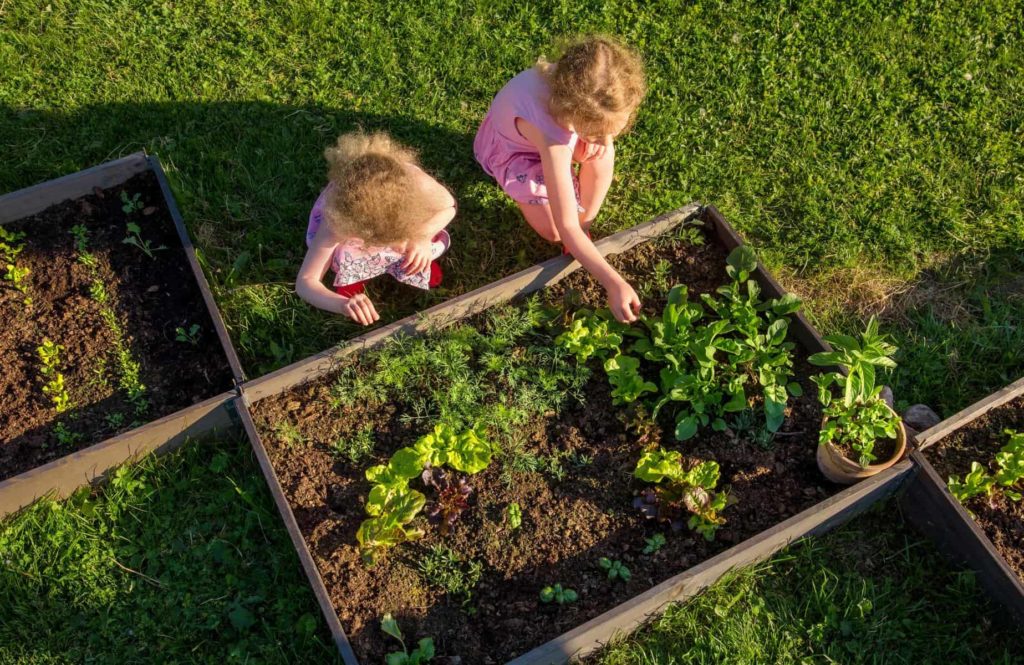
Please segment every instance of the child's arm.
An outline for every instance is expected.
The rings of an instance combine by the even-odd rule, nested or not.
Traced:
[[[608,304],[616,319],[623,322],[634,322],[640,309],[640,301],[635,291],[601,255],[580,225],[571,173],[572,163],[572,152],[566,145],[551,145],[536,127],[525,121],[521,121],[516,124],[524,136],[536,145],[540,153],[553,222],[565,247],[582,266],[602,284],[608,295]]]
[[[365,294],[359,294],[351,298],[347,298],[331,291],[323,285],[323,278],[330,266],[337,242],[327,237],[322,225],[307,251],[297,277],[295,287],[297,295],[309,304],[329,312],[344,314],[362,325],[369,325],[380,319],[372,302]]]
[[[454,199],[449,195],[451,205],[432,215],[424,224],[423,236],[407,243],[405,251],[405,259],[401,268],[408,273],[421,272],[429,267],[432,259],[431,250],[432,239],[443,229],[447,227],[454,217],[456,212]]]

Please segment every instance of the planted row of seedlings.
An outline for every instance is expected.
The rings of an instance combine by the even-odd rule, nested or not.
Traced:
[[[0,333],[0,391],[4,396],[4,408],[0,412],[0,481],[227,390],[232,386],[232,374],[184,252],[155,173],[149,169],[119,185],[51,206],[39,213],[0,226],[0,262],[6,271],[0,284],[0,318],[5,322]]]
[[[902,428],[881,399],[877,369],[891,365],[891,349],[872,326],[860,339],[838,338],[836,351],[811,357],[790,335],[790,316],[800,305],[794,297],[764,298],[751,276],[757,259],[747,247],[727,254],[698,227],[685,227],[674,235],[640,245],[610,260],[642,293],[647,317],[635,327],[620,326],[599,310],[604,291],[582,271],[517,305],[506,305],[425,337],[396,337],[351,359],[332,373],[254,403],[254,420],[289,505],[358,658],[369,663],[392,654],[402,630],[426,642],[393,656],[395,662],[436,652],[472,662],[498,662],[514,657],[602,613],[652,586],[812,506],[841,489],[821,474],[815,459],[820,440],[864,465],[898,455]],[[836,363],[850,365],[846,374],[830,371]]]
[[[925,455],[945,482],[952,496],[962,504],[1021,582],[1024,583],[1024,460],[1024,397],[1019,397],[991,410],[963,425],[925,450]]]

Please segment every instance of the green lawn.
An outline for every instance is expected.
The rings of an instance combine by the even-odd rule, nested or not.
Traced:
[[[471,139],[493,93],[560,34],[597,30],[619,34],[644,53],[652,89],[633,133],[620,142],[618,177],[597,230],[608,233],[696,199],[715,204],[759,249],[786,286],[807,297],[811,316],[826,331],[853,329],[877,313],[903,349],[893,382],[898,402],[928,402],[947,415],[1024,372],[1024,3],[829,2],[740,4],[615,2],[528,3],[422,0],[418,3],[346,2],[156,2],[0,0],[0,192],[10,191],[143,148],[161,157],[247,371],[253,377],[357,334],[348,320],[314,311],[296,298],[290,286],[302,258],[305,215],[325,179],[321,151],[337,134],[357,127],[384,128],[421,151],[424,164],[454,190],[460,202],[443,290],[420,295],[390,284],[370,286],[387,317],[402,316],[555,254],[533,236],[472,160]],[[307,661],[322,654],[307,616],[319,618],[254,463],[230,441],[214,450],[190,450],[142,472],[144,487],[130,492],[117,485],[109,498],[34,511],[0,530],[0,542],[25,558],[0,559],[0,597],[19,610],[0,614],[0,662],[80,661],[94,635],[110,647],[87,650],[96,661],[145,663],[158,647],[168,660]],[[787,576],[779,565],[740,581],[753,599]],[[139,645],[131,631],[162,625],[162,642]],[[203,485],[201,492],[146,489],[176,486],[179,479]],[[211,471],[217,451],[228,456],[229,470]],[[110,531],[123,532],[136,550],[124,552]],[[110,563],[113,559],[164,584],[164,588]],[[811,645],[793,650],[816,663]],[[914,561],[920,546],[900,548]],[[174,496],[190,504],[173,510]]]

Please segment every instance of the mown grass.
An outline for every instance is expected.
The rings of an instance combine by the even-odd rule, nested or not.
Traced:
[[[955,571],[928,545],[908,535],[894,505],[887,504],[827,536],[791,547],[765,563],[731,574],[687,604],[676,605],[635,637],[612,645],[593,660],[604,665],[698,664],[913,663],[1015,663],[1024,651],[1024,638],[1010,627],[991,624],[991,608],[980,600],[974,574]]]
[[[84,491],[64,502],[43,501],[0,524],[0,663],[162,663],[329,662],[337,655],[328,637],[324,636],[314,599],[246,441],[228,439],[218,442],[189,444],[178,454],[121,469],[100,494]]]
[[[806,295],[812,316],[826,331],[855,328],[878,312],[903,349],[894,383],[899,401],[927,401],[947,414],[1024,373],[1024,140],[1024,35],[1020,0],[969,3],[812,1],[799,3],[640,3],[630,0],[529,3],[435,0],[413,3],[215,2],[0,0],[0,191],[10,191],[143,148],[160,155],[249,375],[266,372],[358,333],[353,323],[312,310],[296,298],[290,286],[302,257],[305,216],[325,177],[320,152],[337,134],[357,127],[386,129],[421,151],[424,164],[451,187],[461,203],[443,289],[426,295],[375,283],[370,290],[391,319],[487,282],[555,253],[532,236],[471,159],[471,137],[494,92],[560,35],[595,30],[617,33],[644,52],[652,88],[633,133],[620,142],[618,178],[597,230],[614,231],[695,199],[716,204],[753,243],[786,285]],[[166,485],[204,480],[209,459],[187,452],[139,473],[167,480],[143,507],[167,518],[145,522],[116,484],[104,500],[36,510],[15,525],[25,562],[4,568],[6,598],[23,610],[0,614],[0,629],[22,641],[0,640],[0,660],[80,660],[93,631],[119,645],[110,662],[130,661],[136,608],[160,628],[167,661],[229,659],[232,646],[265,661],[305,661],[321,654],[294,625],[315,611],[252,461],[229,452],[235,481],[272,516],[258,518],[263,531],[233,538],[233,571],[219,579],[209,556],[175,556],[176,572],[150,576],[165,584],[194,579],[210,600],[204,611],[188,615],[185,591],[164,597],[138,576],[110,568],[110,548],[89,505],[119,513],[116,524],[155,553],[142,561],[163,561],[191,528],[226,523],[240,528],[262,512],[228,490],[173,493],[183,515],[165,501]],[[239,636],[224,624],[225,604],[256,597],[258,625]],[[747,581],[779,585],[784,565]],[[27,612],[51,588],[58,600]],[[922,593],[919,587],[895,586],[895,596]],[[226,629],[209,634],[214,615]],[[65,550],[79,553],[78,563],[63,559]],[[41,639],[40,619],[54,636]]]

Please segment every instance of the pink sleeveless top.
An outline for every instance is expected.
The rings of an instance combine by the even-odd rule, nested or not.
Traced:
[[[508,82],[496,95],[474,140],[474,153],[477,160],[488,174],[500,180],[511,162],[521,156],[535,156],[539,161],[539,152],[533,144],[520,134],[515,124],[516,118],[523,118],[539,129],[550,142],[567,145],[572,151],[578,139],[577,134],[559,125],[548,111],[549,88],[542,75],[534,67],[520,73]]]

